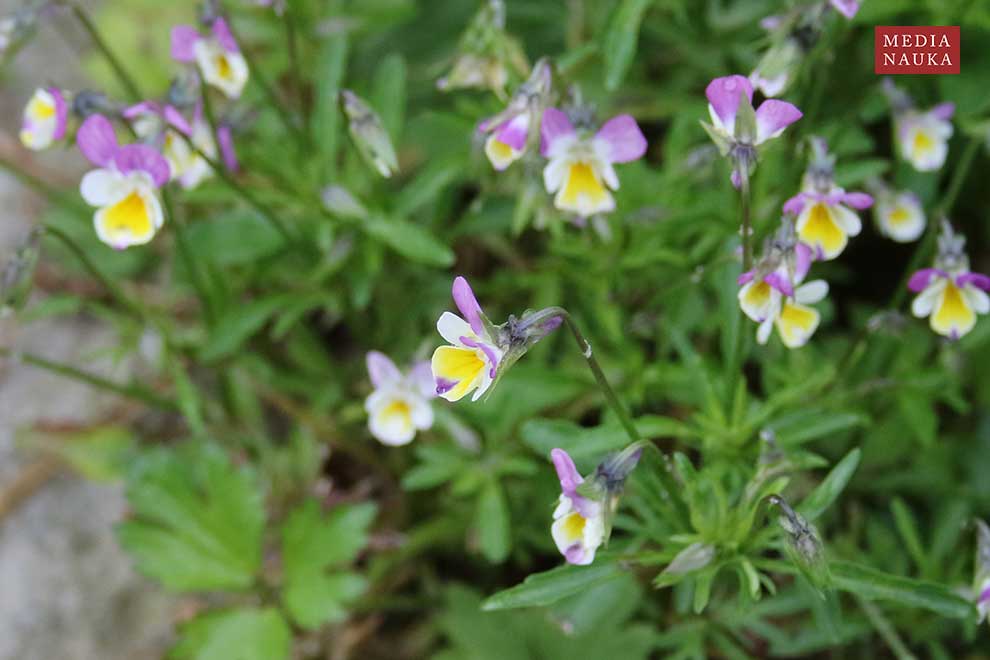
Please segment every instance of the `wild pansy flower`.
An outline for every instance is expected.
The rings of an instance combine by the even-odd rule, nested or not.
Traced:
[[[494,327],[484,315],[470,286],[463,277],[457,277],[453,283],[452,292],[455,303],[463,318],[445,311],[437,322],[439,334],[451,345],[438,347],[432,357],[431,364],[436,386],[436,393],[449,401],[457,401],[473,391],[472,401],[478,400],[495,382],[504,351],[499,347]]]
[[[22,144],[27,148],[38,151],[48,148],[52,143],[63,139],[65,135],[68,117],[68,106],[65,96],[62,91],[54,87],[36,89],[30,100],[23,111],[23,119],[19,137]]]
[[[787,127],[803,116],[797,107],[787,102],[774,99],[765,99],[755,111],[752,106],[753,88],[749,80],[740,74],[713,79],[706,88],[706,96],[709,102],[709,114],[713,124],[701,123],[722,154],[730,158],[733,164],[732,183],[737,188],[741,187],[744,176],[748,179],[758,160],[758,148],[769,140],[780,136]]]
[[[611,533],[611,519],[628,476],[636,466],[642,453],[642,443],[634,443],[620,452],[609,454],[587,481],[580,475],[572,459],[564,449],[556,448],[551,451],[551,459],[556,470],[562,491],[553,514],[551,535],[558,549],[568,563],[579,565],[591,564],[599,547],[608,541]]]
[[[169,163],[172,181],[176,181],[185,189],[191,189],[213,173],[209,163],[199,152],[215,159],[217,148],[208,123],[204,119],[201,106],[197,106],[191,124],[174,106],[167,104],[163,105],[153,101],[145,101],[124,109],[122,116],[129,121],[137,136],[160,151]]]
[[[103,115],[91,115],[80,127],[75,140],[84,156],[99,168],[88,172],[81,181],[80,190],[85,202],[98,208],[94,216],[94,225],[99,240],[116,249],[148,243],[163,224],[164,216],[156,190],[169,181],[170,171],[168,162],[157,150],[146,144],[119,145],[112,124]]]
[[[934,171],[940,169],[944,163],[948,152],[948,141],[953,133],[952,119],[955,107],[951,102],[940,103],[929,110],[923,112],[916,109],[912,98],[886,77],[883,82],[883,89],[892,107],[895,124],[895,131],[899,154],[918,171]]]
[[[984,274],[970,272],[968,258],[965,252],[965,237],[955,234],[947,221],[943,221],[942,231],[938,240],[938,251],[933,268],[926,268],[918,271],[911,276],[908,286],[911,291],[919,294],[912,303],[912,313],[919,318],[929,317],[931,329],[938,334],[954,340],[966,335],[975,325],[978,315],[990,313],[990,299],[986,292],[990,290],[990,277]]]
[[[398,162],[391,139],[380,118],[365,101],[349,90],[341,90],[340,95],[342,109],[348,120],[349,132],[359,152],[366,162],[379,172],[383,177],[388,178],[398,170]]]
[[[541,152],[549,161],[543,173],[545,187],[549,193],[556,193],[554,204],[558,209],[575,213],[581,218],[615,210],[615,201],[609,190],[618,190],[619,184],[613,165],[637,160],[645,154],[648,143],[631,115],[620,115],[608,120],[594,135],[584,128],[576,130],[565,112],[555,108],[547,108],[543,115],[541,125]]]
[[[495,170],[502,171],[525,154],[531,135],[536,135],[551,87],[552,77],[549,61],[541,59],[534,67],[529,79],[518,88],[508,106],[500,113],[483,121],[479,126],[480,130],[489,134],[485,143],[485,153]]]
[[[990,617],[990,527],[984,521],[976,519],[977,531],[977,545],[975,561],[974,592],[974,599],[976,603],[978,615],[977,624]]]
[[[897,242],[906,243],[915,241],[921,236],[925,229],[927,222],[923,207],[917,196],[912,191],[900,191],[891,189],[881,183],[877,182],[872,185],[876,204],[873,209],[873,217],[878,230],[881,234]]]
[[[209,35],[204,36],[192,26],[182,25],[174,27],[171,33],[171,57],[177,61],[188,63],[195,62],[205,82],[217,88],[229,98],[234,99],[240,97],[249,75],[248,66],[224,18],[217,18],[212,21]]]
[[[872,206],[874,198],[863,192],[847,192],[834,184],[834,157],[828,154],[824,140],[815,137],[812,141],[813,155],[803,181],[803,191],[788,200],[783,207],[784,212],[796,216],[796,231],[800,240],[813,248],[817,259],[824,260],[834,259],[845,249],[849,237],[858,235],[863,227],[860,218],[852,209],[861,210]]]
[[[535,312],[527,311],[520,318],[510,315],[505,323],[495,326],[481,309],[468,282],[458,275],[452,286],[452,296],[463,318],[445,311],[437,322],[438,333],[451,345],[437,348],[432,357],[431,365],[438,395],[450,401],[457,401],[473,391],[472,401],[476,401],[488,392],[511,365],[524,355],[529,348],[562,324],[561,308],[549,308]]]
[[[788,349],[804,346],[818,327],[820,316],[817,310],[809,306],[822,300],[828,292],[828,284],[821,279],[802,284],[810,268],[812,257],[811,249],[806,245],[795,240],[790,222],[785,222],[776,239],[765,248],[765,253],[754,269],[739,275],[738,283],[741,287],[738,296],[741,309],[749,318],[758,323],[757,340],[760,344],[766,344],[772,331],[775,326],[782,342]]]
[[[369,429],[373,436],[385,445],[398,446],[407,444],[413,440],[417,430],[428,430],[433,425],[433,411],[429,400],[436,395],[434,382],[429,363],[423,362],[415,363],[407,374],[403,374],[387,356],[377,351],[370,351],[366,357],[367,368],[374,390],[365,401],[365,409],[369,415]]]

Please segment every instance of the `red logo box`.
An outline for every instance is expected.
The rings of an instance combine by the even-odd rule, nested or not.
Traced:
[[[960,74],[960,26],[875,26],[875,74]]]

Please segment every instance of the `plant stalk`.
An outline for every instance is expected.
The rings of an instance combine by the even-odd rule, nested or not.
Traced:
[[[114,54],[100,34],[92,20],[85,11],[77,4],[73,2],[70,6],[72,12],[88,34],[93,43],[105,58],[120,82],[134,101],[139,101],[143,98],[139,89],[133,78],[129,75],[118,58]]]

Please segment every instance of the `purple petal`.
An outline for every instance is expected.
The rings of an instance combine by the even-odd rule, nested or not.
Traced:
[[[935,268],[926,268],[918,271],[913,274],[909,280],[908,287],[913,292],[920,292],[927,288],[933,278],[938,277],[949,277],[945,271]]]
[[[154,101],[146,100],[130,106],[124,109],[121,113],[122,117],[129,120],[143,115],[150,114],[161,115],[161,109],[159,104]]]
[[[580,565],[584,560],[585,552],[583,546],[579,543],[575,543],[566,549],[563,554],[566,562],[571,564]]]
[[[789,277],[786,275],[775,271],[766,276],[764,280],[766,283],[786,296],[793,296],[794,292],[793,285]]]
[[[930,112],[931,115],[938,119],[945,121],[950,121],[954,114],[955,106],[953,102],[945,102],[935,106]]]
[[[378,351],[369,351],[366,355],[366,365],[370,380],[373,386],[378,388],[401,379],[401,373],[392,360],[384,354]],[[432,389],[432,376],[431,378],[430,389]]]
[[[742,286],[752,281],[755,277],[755,270],[750,270],[739,275],[737,279],[737,285]]]
[[[455,304],[463,316],[468,322],[475,333],[481,335],[483,332],[484,328],[481,318],[481,309],[471,288],[465,278],[458,276],[454,281],[452,288],[452,294]]]
[[[436,383],[434,379],[430,362],[424,360],[414,364],[410,370],[409,375],[409,379],[412,384],[420,393],[423,397],[430,398],[436,396],[437,392]]]
[[[956,281],[958,286],[962,287],[968,285],[974,286],[985,291],[990,291],[990,277],[984,274],[976,273],[966,273],[957,277]]]
[[[745,93],[751,102],[753,95],[753,89],[749,79],[739,74],[713,79],[706,88],[706,97],[722,123],[728,126],[733,125],[740,100],[740,94]]]
[[[459,381],[453,381],[441,378],[436,378],[436,385],[435,394],[441,395],[452,389],[457,385]]]
[[[642,157],[647,149],[647,141],[633,117],[627,114],[614,117],[607,121],[596,134],[596,138],[604,140],[609,146],[609,160],[614,163],[623,163],[633,161]]]
[[[525,147],[529,133],[529,123],[527,114],[520,114],[510,120],[503,123],[497,128],[495,134],[497,140],[509,146],[518,151],[520,151]]]
[[[230,126],[222,123],[217,129],[217,137],[222,159],[227,170],[231,172],[237,172],[239,169],[239,163],[237,158]]]
[[[53,140],[60,140],[65,136],[68,114],[68,108],[64,97],[60,89],[53,87],[47,88],[53,99],[55,107],[55,129],[52,136]]]
[[[841,202],[855,209],[861,210],[869,208],[873,205],[874,201],[872,196],[868,194],[860,192],[855,192],[851,193],[844,193],[840,198]]]
[[[197,30],[191,26],[187,25],[178,25],[173,28],[171,32],[171,57],[175,60],[181,62],[191,62],[195,59],[194,50],[194,45],[201,37]]]
[[[584,481],[580,474],[579,474],[573,461],[565,450],[558,448],[551,449],[551,458],[558,476],[563,494],[572,498],[575,496],[577,487]]]
[[[804,208],[805,200],[805,193],[798,193],[798,194],[787,200],[783,206],[784,213],[799,215]]]
[[[166,122],[187,136],[191,136],[192,129],[188,122],[178,109],[171,105],[164,106],[163,115]]]
[[[574,133],[574,129],[567,115],[559,109],[550,107],[546,109],[543,114],[541,122],[541,155],[546,157],[553,144],[558,139],[570,135]]]
[[[94,114],[87,118],[77,131],[76,141],[80,150],[87,159],[94,164],[103,167],[108,165],[113,161],[118,148],[117,139],[111,122],[104,115]]]
[[[990,601],[990,587],[986,587],[981,593],[978,599],[978,604],[982,604]]]
[[[859,10],[860,4],[860,0],[830,0],[831,5],[840,13],[848,19],[853,19]]]
[[[212,29],[213,34],[217,41],[227,52],[234,53],[239,52],[238,45],[226,22],[223,18],[218,18],[213,22]]]
[[[764,101],[756,111],[757,135],[756,140],[757,144],[780,135],[786,127],[800,119],[803,115],[797,107],[790,103],[774,99],[769,99]]]
[[[143,171],[150,175],[155,186],[160,187],[167,183],[170,177],[170,166],[164,157],[153,147],[143,144],[129,144],[117,149],[113,158],[113,162],[121,173],[126,174],[136,171]]]
[[[813,260],[813,254],[812,250],[808,245],[799,242],[795,247],[795,271],[794,276],[796,281],[802,281],[810,269],[811,264]]]

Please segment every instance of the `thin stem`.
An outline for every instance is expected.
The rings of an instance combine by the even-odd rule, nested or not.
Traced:
[[[96,47],[100,50],[119,80],[133,100],[137,101],[143,98],[137,85],[111,50],[86,12],[77,3],[71,3],[71,10],[77,19],[86,31]]]
[[[287,6],[283,19],[285,26],[286,37],[290,66],[290,78],[297,98],[299,114],[302,120],[304,133],[309,134],[309,125],[304,86],[302,80],[297,35],[293,11]]]
[[[45,233],[59,240],[73,254],[86,270],[106,288],[113,298],[117,300],[123,307],[140,321],[146,321],[150,314],[144,307],[124,293],[122,289],[102,272],[70,236],[57,227],[46,225],[44,229]]]
[[[257,67],[253,58],[246,49],[241,48],[241,53],[248,67],[250,79],[259,87],[267,98],[271,106],[275,108],[283,124],[298,142],[300,147],[304,148],[307,143],[306,137],[292,119],[273,88]],[[234,31],[233,26],[228,23],[230,29],[238,43],[242,43]]]
[[[613,390],[593,353],[591,345],[584,337],[566,309],[556,306],[543,309],[529,316],[517,326],[517,330],[524,330],[529,327],[542,324],[553,318],[560,318],[571,332],[576,342],[608,404],[619,419],[631,442],[637,446],[642,446],[644,442],[631,417]],[[650,443],[645,443],[655,447],[662,458],[665,470],[660,471],[660,479],[669,496],[681,524],[686,527],[690,524],[690,518],[686,507],[679,495],[681,489],[674,476],[673,467],[668,456]]]
[[[115,393],[160,408],[172,410],[178,409],[175,403],[139,385],[120,384],[63,363],[52,361],[32,353],[18,352],[5,348],[0,348],[0,357],[9,357],[14,358],[24,363],[53,373],[58,375],[82,382],[97,388]]]
[[[741,181],[740,190],[741,212],[742,219],[741,223],[743,254],[743,272],[748,272],[752,267],[751,227],[750,208],[750,193],[749,176],[745,166],[740,171],[740,177]]]
[[[0,157],[0,168],[9,173],[21,183],[43,196],[52,200],[68,208],[83,210],[87,208],[79,198],[63,190],[60,190],[30,173],[17,164],[6,159]]]
[[[186,232],[185,222],[173,210],[170,191],[166,188],[162,188],[162,194],[163,206],[168,220],[175,228],[177,247],[180,257],[202,304],[208,325],[213,325],[217,317],[210,290],[196,262],[192,257]]]

